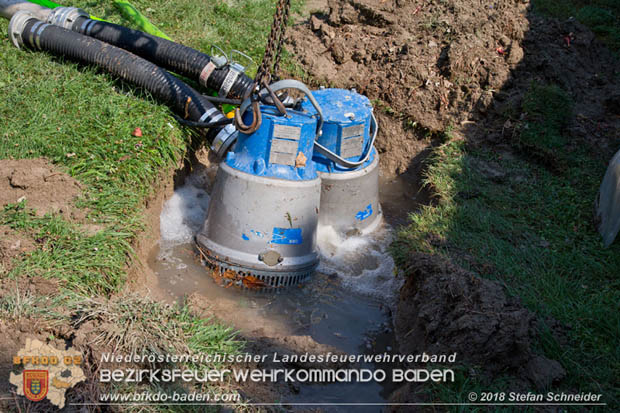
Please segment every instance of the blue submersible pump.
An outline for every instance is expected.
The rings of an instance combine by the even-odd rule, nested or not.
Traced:
[[[323,89],[312,92],[302,83],[294,80],[282,80],[271,85],[272,92],[295,89],[305,95],[283,111],[263,96],[260,106],[260,127],[246,134],[240,130],[228,141],[214,143],[218,152],[227,147],[231,147],[218,171],[206,220],[196,240],[203,258],[214,270],[216,280],[224,284],[232,283],[253,288],[275,288],[293,285],[303,281],[314,272],[319,261],[316,238],[319,223],[331,226],[345,234],[370,232],[381,223],[381,210],[378,197],[378,156],[373,145],[378,130],[369,99],[353,91],[338,89]],[[249,98],[240,107],[244,124],[254,124],[256,113],[247,110],[251,104]]]
[[[296,89],[306,95],[313,109],[312,113],[302,110],[286,109],[284,114],[274,105],[260,104],[261,125],[257,130],[249,134],[239,132],[234,148],[220,165],[212,193],[206,221],[196,240],[203,257],[213,267],[216,274],[225,283],[231,282],[247,286],[280,287],[298,283],[312,274],[318,263],[318,254],[316,250],[316,233],[319,216],[321,183],[313,157],[314,143],[320,132],[322,124],[322,110],[304,83],[292,80],[283,80],[272,85],[271,89],[275,92],[285,89]],[[240,109],[245,123],[253,123],[254,112],[245,110],[250,106],[246,100]]]

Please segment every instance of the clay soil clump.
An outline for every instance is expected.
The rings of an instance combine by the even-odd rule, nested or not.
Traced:
[[[561,380],[566,374],[559,362],[537,354],[533,348],[538,333],[536,316],[523,306],[518,298],[509,296],[498,282],[481,278],[451,263],[448,259],[435,255],[415,253],[410,256],[406,281],[402,288],[395,318],[395,330],[401,354],[457,354],[457,364],[480,367],[480,372],[489,379],[501,374],[507,377],[511,390],[518,391],[533,387],[541,390]],[[405,386],[392,394],[393,402],[418,402],[415,386]],[[410,368],[421,368],[413,364]]]
[[[618,135],[620,120],[616,113],[620,96],[613,55],[597,40],[592,32],[573,19],[563,21],[536,16],[529,1],[500,0],[492,3],[456,0],[436,1],[331,0],[311,6],[316,10],[307,21],[299,24],[289,33],[288,46],[315,85],[354,89],[372,99],[381,125],[376,146],[381,155],[382,174],[401,174],[408,170],[417,154],[429,145],[432,137],[448,137],[491,141],[514,140],[514,131],[522,118],[521,103],[532,82],[553,83],[565,89],[575,102],[571,134],[594,142],[597,147],[605,146],[608,139],[597,139],[602,130]]]
[[[22,159],[18,160],[10,159],[0,160],[0,206],[17,203],[25,201],[27,207],[34,210],[37,216],[42,216],[48,213],[57,213],[70,220],[83,220],[85,211],[73,207],[73,202],[81,193],[81,185],[78,181],[61,171],[46,159],[39,158],[37,159]]]

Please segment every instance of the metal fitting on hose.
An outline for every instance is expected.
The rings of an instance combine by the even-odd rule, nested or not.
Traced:
[[[228,72],[222,83],[218,92],[218,96],[223,97],[227,97],[231,89],[237,80],[237,79],[244,71],[244,67],[237,63],[233,63],[228,66]]]
[[[72,30],[73,25],[76,20],[80,17],[90,18],[89,14],[83,10],[75,7],[59,7],[54,9],[47,19],[48,23],[65,28],[65,29]]]
[[[8,34],[10,39],[15,46],[20,50],[24,44],[22,37],[23,31],[27,23],[31,19],[36,17],[33,14],[27,11],[19,11],[14,14],[9,23],[8,30]]]
[[[221,129],[219,133],[214,138],[211,145],[211,150],[214,151],[218,159],[224,159],[226,154],[232,146],[237,139],[239,133],[231,123],[225,127]]]

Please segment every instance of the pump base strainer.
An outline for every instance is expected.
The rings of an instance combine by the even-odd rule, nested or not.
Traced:
[[[316,269],[316,265],[309,267],[306,271],[284,272],[259,270],[238,266],[221,261],[210,255],[208,251],[201,247],[197,243],[197,248],[204,263],[211,271],[211,276],[218,285],[226,287],[232,285],[254,290],[268,290],[287,287],[297,285],[310,278]]]
[[[201,231],[196,237],[196,243],[203,259],[213,269],[213,278],[221,284],[234,284],[248,288],[277,288],[297,284],[313,273],[320,259],[315,248],[321,182],[319,178],[303,181],[293,181],[253,175],[236,169],[223,162],[219,168],[211,198],[207,219]]]

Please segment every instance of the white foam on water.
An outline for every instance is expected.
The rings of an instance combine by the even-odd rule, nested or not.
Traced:
[[[394,302],[403,280],[395,277],[395,266],[388,249],[392,239],[392,228],[384,223],[371,234],[365,235],[346,236],[329,226],[319,226],[317,233],[317,243],[321,256],[318,271],[328,274],[337,274],[346,289],[382,300],[390,305]],[[191,242],[196,233],[201,229],[206,217],[210,197],[206,191],[208,178],[205,174],[193,173],[187,179],[185,185],[176,189],[173,195],[164,205],[160,218],[161,238],[159,260],[165,262],[167,267],[181,269],[185,265],[181,259],[175,256],[173,248],[178,245]]]
[[[347,237],[330,226],[319,226],[317,234],[317,243],[321,256],[318,271],[328,274],[337,274],[344,286],[352,291],[384,300],[390,304],[394,303],[398,291],[403,281],[395,276],[395,265],[388,248],[392,240],[392,229],[385,223],[370,234]]]
[[[160,216],[160,223],[161,241],[162,247],[170,247],[181,244],[191,242],[194,236],[201,228],[205,220],[210,198],[205,189],[204,180],[198,175],[193,174],[189,176],[185,184],[181,187],[177,188],[171,198],[166,201]]]

